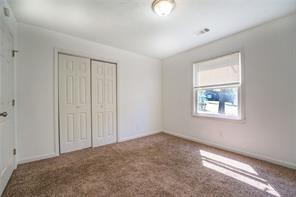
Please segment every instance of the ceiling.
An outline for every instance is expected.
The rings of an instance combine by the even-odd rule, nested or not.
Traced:
[[[151,6],[152,0],[8,0],[9,3],[13,10],[18,22],[29,24],[64,33],[108,45],[156,58],[162,59],[180,52],[232,34],[288,14],[296,11],[296,0],[176,0],[176,7],[172,14],[166,17],[159,17],[152,11]],[[205,28],[209,28],[210,32],[199,35],[195,34]]]

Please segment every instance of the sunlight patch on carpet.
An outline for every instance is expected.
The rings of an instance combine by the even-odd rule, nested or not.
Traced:
[[[199,150],[202,157],[202,160],[203,166],[228,176],[259,189],[272,195],[278,197],[280,197],[280,194],[264,179],[258,176],[258,174],[250,165],[231,159],[212,153],[203,150]]]

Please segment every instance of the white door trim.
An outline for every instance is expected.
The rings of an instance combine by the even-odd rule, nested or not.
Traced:
[[[59,93],[58,95],[59,87],[59,53],[75,56],[80,57],[89,58],[90,60],[94,60],[115,64],[116,66],[116,90],[117,104],[116,102],[117,113],[116,122],[117,120],[116,135],[116,142],[119,142],[119,111],[119,107],[118,103],[119,99],[119,90],[118,92],[119,86],[119,68],[118,64],[119,61],[115,59],[111,60],[103,57],[84,53],[86,52],[81,52],[64,49],[58,48],[54,48],[54,100],[54,136],[55,152],[55,156],[59,156],[60,154],[60,147],[59,126]]]

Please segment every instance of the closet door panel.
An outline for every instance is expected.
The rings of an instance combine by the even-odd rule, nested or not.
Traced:
[[[105,63],[105,86],[104,90],[105,96],[105,129],[107,134],[110,138],[115,137],[116,139],[116,66],[115,64]]]
[[[60,143],[61,153],[73,151],[92,146],[91,145],[91,118],[90,83],[90,59],[61,54],[59,54],[59,110],[60,132]]]
[[[116,132],[116,65],[98,61],[92,60],[91,67],[92,65],[92,120],[93,142],[93,146],[99,146],[116,142],[117,135]]]
[[[91,146],[91,99],[90,84],[91,86],[90,79],[90,59],[82,58],[77,61],[77,93],[76,116],[77,141],[78,147],[79,149],[89,147]]]

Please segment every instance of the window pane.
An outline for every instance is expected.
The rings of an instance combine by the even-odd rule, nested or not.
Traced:
[[[239,83],[240,81],[240,53],[233,53],[235,54],[228,55],[221,57],[213,59],[198,63],[194,65],[194,69],[195,87],[204,86],[208,86],[225,84],[230,83]]]
[[[238,116],[239,112],[238,111],[238,87],[228,87],[224,88],[220,88],[202,89],[197,89],[195,90],[196,96],[196,111],[199,113],[211,114],[220,115],[218,114],[229,116]]]

